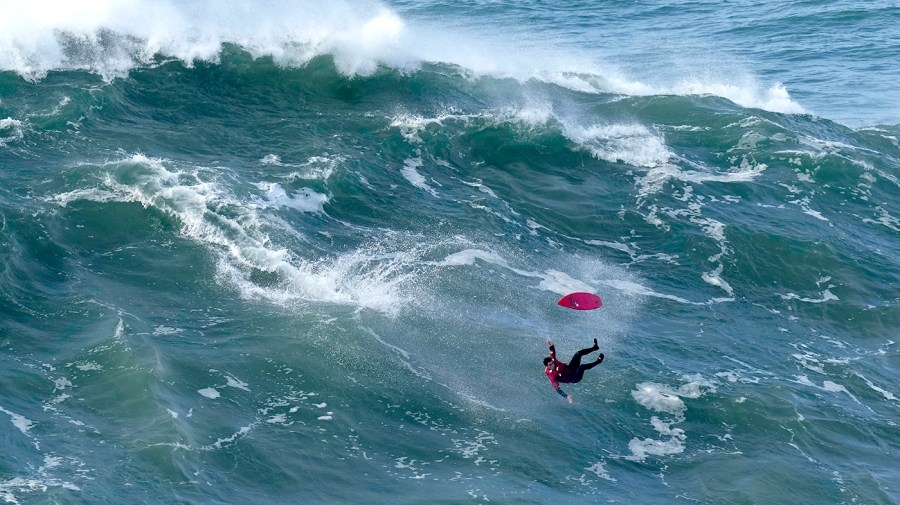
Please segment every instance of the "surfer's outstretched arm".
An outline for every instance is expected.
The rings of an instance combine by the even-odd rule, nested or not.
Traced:
[[[571,395],[568,394],[560,388],[557,383],[555,390],[560,396],[561,396],[567,400],[569,404],[573,404],[573,399]]]

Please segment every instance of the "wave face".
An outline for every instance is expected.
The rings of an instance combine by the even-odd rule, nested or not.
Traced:
[[[98,1],[79,4],[5,4],[0,19],[0,422],[5,428],[0,461],[0,498],[7,502],[188,503],[372,502],[435,501],[559,502],[608,500],[667,504],[680,497],[699,502],[888,503],[900,501],[889,450],[896,445],[900,207],[900,142],[892,50],[874,42],[889,33],[899,13],[893,4],[791,3],[777,13],[755,3],[604,6],[576,2],[554,7],[541,2],[343,3]],[[573,406],[553,394],[539,363],[551,338],[564,358],[596,338],[607,359],[572,386]],[[567,311],[554,302],[573,290],[597,292],[605,306],[592,312]]]

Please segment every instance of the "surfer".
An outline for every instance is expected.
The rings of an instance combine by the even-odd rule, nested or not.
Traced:
[[[549,346],[550,356],[544,358],[543,363],[545,367],[545,372],[551,384],[557,393],[567,399],[568,403],[572,405],[573,401],[572,396],[566,393],[560,388],[559,383],[576,383],[582,380],[585,371],[590,369],[601,363],[604,358],[604,354],[600,353],[596,361],[583,365],[580,363],[582,358],[592,352],[600,349],[596,338],[595,337],[593,346],[576,352],[568,364],[564,364],[556,359],[555,347],[552,340],[548,339],[547,342]]]

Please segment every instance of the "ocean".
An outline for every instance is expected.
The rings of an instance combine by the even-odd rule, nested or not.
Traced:
[[[0,502],[16,504],[573,503],[900,504],[900,4],[849,0],[614,2],[516,0],[283,2],[106,0],[67,2],[9,0],[0,3]],[[562,384],[573,404],[554,393],[541,365],[551,338],[564,361],[597,338],[606,359],[578,384]],[[581,312],[557,306],[559,297],[578,290],[599,294],[604,307]]]

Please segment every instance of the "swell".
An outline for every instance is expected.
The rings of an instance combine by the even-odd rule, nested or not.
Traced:
[[[579,91],[552,83],[471,76],[457,66],[432,64],[411,72],[382,67],[369,76],[347,77],[331,56],[321,56],[298,68],[284,68],[269,57],[259,58],[230,45],[219,61],[186,66],[177,60],[130,72],[130,78],[105,83],[85,72],[57,73],[47,83],[17,83],[17,92],[2,104],[14,118],[7,121],[6,155],[31,158],[32,177],[44,176],[36,195],[56,206],[91,200],[115,217],[123,203],[137,204],[162,215],[167,228],[212,252],[216,277],[248,296],[290,303],[299,291],[299,299],[390,307],[408,286],[409,274],[421,261],[437,261],[461,248],[490,250],[499,241],[467,230],[485,229],[583,251],[598,243],[629,260],[678,257],[682,248],[665,240],[611,242],[647,226],[700,240],[703,252],[657,278],[679,299],[700,302],[733,297],[742,284],[729,275],[737,233],[791,235],[809,243],[819,236],[836,237],[834,225],[850,230],[848,246],[863,248],[874,240],[887,245],[899,226],[889,203],[899,183],[891,168],[897,161],[896,131],[886,127],[855,131],[819,118],[748,109],[716,96],[626,96]],[[2,175],[18,189],[31,186],[22,173]],[[437,214],[448,220],[440,235],[429,228]],[[36,113],[27,106],[35,95],[49,109]],[[388,241],[371,241],[377,229],[394,233]],[[708,299],[690,294],[703,287]]]

